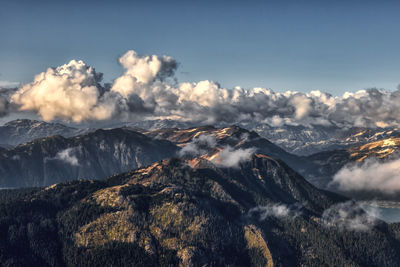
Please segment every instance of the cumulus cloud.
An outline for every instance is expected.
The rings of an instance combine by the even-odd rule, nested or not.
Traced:
[[[256,148],[238,149],[233,148],[229,146],[228,146],[224,148],[211,160],[215,165],[223,167],[234,168],[239,166],[239,163],[250,160],[250,156],[256,151]]]
[[[300,215],[301,215],[301,211],[302,205],[298,203],[292,205],[288,205],[280,203],[274,203],[264,206],[258,206],[253,208],[248,211],[248,216],[252,217],[256,217],[260,220],[264,220],[270,217],[283,218],[294,218]]]
[[[101,87],[99,84],[102,78],[102,74],[96,72],[94,68],[86,65],[84,62],[72,60],[69,63],[56,68],[49,68],[47,71],[35,76],[34,81],[20,88],[12,97],[13,102],[20,105],[20,110],[35,110],[44,120],[52,120],[56,118],[71,120],[75,122],[80,122],[86,119],[103,120],[111,117],[112,109],[103,97]]]
[[[370,209],[367,214],[364,210],[361,204],[353,201],[345,202],[333,205],[324,211],[322,215],[322,220],[323,224],[327,227],[336,227],[342,230],[367,231],[371,229],[375,225],[378,223],[377,217],[378,217],[378,209]]]
[[[216,147],[216,140],[215,136],[209,135],[204,135],[204,134],[195,138],[179,151],[179,156],[196,156],[203,155],[209,152],[211,149]]]
[[[379,191],[383,193],[391,194],[400,192],[400,159],[393,160],[385,162],[380,162],[374,159],[370,159],[361,164],[356,164],[348,165],[344,167],[336,173],[330,186],[337,186],[340,190],[347,191]]]
[[[57,118],[79,122],[86,120],[133,119],[140,113],[141,118],[172,118],[180,120],[208,123],[221,122],[233,123],[248,120],[266,123],[277,126],[285,124],[292,125],[335,125],[344,127],[359,126],[379,127],[400,126],[400,89],[393,92],[375,89],[362,90],[336,97],[320,91],[305,93],[290,91],[278,93],[266,88],[246,88],[236,87],[228,89],[213,81],[207,81],[177,83],[174,74],[178,65],[175,59],[169,56],[141,55],[131,49],[119,58],[119,62],[125,70],[124,74],[116,79],[109,87],[101,83],[102,75],[83,62],[74,60],[57,68],[51,68],[35,77],[33,82],[21,87],[11,100],[23,110],[34,110],[47,121]]]

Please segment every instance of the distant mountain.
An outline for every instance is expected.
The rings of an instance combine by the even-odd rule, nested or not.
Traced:
[[[357,145],[385,139],[392,137],[400,137],[400,131],[396,128],[385,129],[381,128],[372,129],[359,127],[348,128],[331,127],[315,125],[307,127],[305,126],[295,126],[285,125],[274,127],[265,123],[245,122],[237,122],[237,126],[250,131],[254,131],[263,137],[287,151],[293,154],[304,156],[311,155],[320,152],[332,150],[342,149]],[[40,121],[21,119],[6,123],[4,126],[0,126],[0,138],[2,147],[13,146],[39,138],[55,135],[60,135],[66,137],[70,137],[86,133],[95,129],[80,129],[67,126],[57,123],[49,123]],[[202,126],[207,126],[190,122],[171,120],[159,120],[148,120],[136,122],[117,123],[107,128],[115,128],[126,127],[136,130],[143,129],[152,131],[171,128],[184,129]],[[230,127],[225,123],[218,123],[213,126],[219,128]]]
[[[356,145],[380,140],[391,137],[400,137],[400,131],[396,128],[388,128],[390,129],[377,128],[373,129],[360,127],[346,128],[342,128],[334,126],[322,126],[318,125],[304,126],[301,125],[297,126],[288,125],[276,126],[272,126],[266,123],[261,123],[250,121],[242,121],[235,124],[250,131],[255,131],[261,136],[265,138],[289,152],[296,155],[305,156],[324,151],[345,148]],[[171,120],[149,120],[140,122],[128,123],[127,126],[133,127],[137,127],[149,130],[154,130],[164,128],[175,128],[184,129],[200,125],[189,122],[183,122]],[[230,126],[225,123],[217,123],[213,127],[221,128]]]
[[[125,129],[114,129],[110,130],[101,130],[78,136],[67,138],[58,135],[28,142],[9,150],[4,149],[0,150],[0,187],[22,187],[43,186],[79,178],[102,179],[112,174],[126,171],[155,162],[168,157],[174,156],[178,148],[168,141],[154,140],[142,134]]]
[[[55,135],[60,135],[66,137],[70,137],[88,132],[90,129],[81,129],[70,127],[57,123],[48,123],[43,121],[39,121],[26,119],[20,119],[11,121],[0,127],[0,143],[6,146],[15,146],[35,139],[42,138]]]
[[[241,126],[255,131],[272,142],[280,146],[290,152],[299,155],[308,155],[324,151],[345,148],[356,145],[384,139],[390,137],[399,137],[400,133],[397,128],[391,129],[386,129],[378,128],[374,129],[358,127],[348,128],[350,129],[331,126],[322,126],[316,125],[307,127],[305,126],[291,126],[285,125],[277,127],[272,127],[266,124],[246,125],[238,124]]]
[[[362,210],[357,210],[339,221],[327,222],[326,213],[334,207],[341,207],[346,199],[335,194],[317,189],[282,162],[262,154],[254,154],[234,168],[219,167],[208,160],[198,157],[187,159],[170,159],[101,181],[77,181],[59,184],[42,189],[0,190],[0,259],[3,266],[318,266],[400,266],[400,246],[398,226],[389,227],[385,222],[370,220]],[[350,228],[342,227],[347,222]]]
[[[9,149],[13,148],[13,146],[8,144],[0,144],[0,148]]]
[[[308,160],[289,153],[253,132],[234,126],[218,129],[211,126],[203,126],[180,130],[176,128],[147,131],[128,127],[109,130],[99,130],[83,135],[67,138],[58,135],[34,140],[18,146],[8,151],[3,151],[0,155],[0,186],[4,187],[35,186],[42,186],[64,181],[67,179],[88,178],[100,179],[112,174],[136,168],[169,157],[176,155],[177,151],[194,141],[197,137],[204,136],[215,138],[215,144],[205,150],[203,154],[230,147],[234,149],[252,149],[256,151],[284,161],[291,167],[308,177],[314,172],[315,168]],[[141,134],[135,131],[141,131]]]
[[[332,190],[328,185],[332,180],[333,176],[341,169],[348,164],[356,165],[354,164],[362,164],[370,158],[382,163],[387,161],[400,158],[400,138],[396,137],[391,137],[385,139],[351,147],[344,149],[320,152],[307,157],[305,158],[316,166],[317,172],[309,176],[309,180],[319,187]],[[370,197],[373,198],[377,196],[376,194]],[[392,195],[393,198],[396,195]]]
[[[147,120],[143,121],[133,122],[122,123],[121,126],[123,125],[127,127],[141,128],[144,129],[149,130],[153,130],[167,128],[178,128],[183,129],[197,126],[201,126],[199,124],[192,122],[188,122],[173,120],[166,119],[162,120],[160,119],[156,119],[158,120]]]
[[[223,128],[216,128],[213,126],[203,126],[184,129],[178,129],[178,128],[150,130],[149,131],[143,130],[141,132],[150,137],[161,140],[168,140],[180,147],[183,147],[201,136],[210,136],[215,138],[215,143],[212,147],[221,149],[228,146],[237,149],[246,149],[253,148],[258,152],[281,160],[300,173],[306,175],[313,174],[315,170],[314,165],[307,159],[287,152],[283,149],[257,134],[256,132],[247,130],[237,126],[231,126]],[[205,152],[209,152],[207,148]]]

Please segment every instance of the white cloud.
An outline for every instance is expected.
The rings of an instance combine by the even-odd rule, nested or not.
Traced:
[[[12,97],[13,102],[20,105],[20,110],[35,110],[44,120],[52,120],[56,118],[71,120],[75,122],[80,122],[87,119],[102,120],[110,118],[112,114],[113,109],[101,96],[102,92],[98,83],[101,81],[102,73],[97,73],[93,67],[87,66],[84,62],[72,60],[69,63],[56,68],[49,68],[47,71],[35,76],[34,81],[20,88]]]
[[[21,110],[35,111],[46,120],[52,120],[56,118],[78,122],[89,120],[130,119],[136,118],[139,113],[142,118],[174,118],[206,123],[223,122],[234,123],[243,120],[251,120],[270,123],[278,126],[284,124],[296,125],[301,124],[305,125],[316,124],[324,125],[381,127],[400,126],[400,89],[393,92],[375,89],[361,90],[354,93],[346,93],[338,97],[318,91],[303,93],[290,91],[278,93],[266,88],[252,88],[246,89],[238,87],[227,89],[212,81],[177,83],[173,76],[178,64],[171,56],[139,55],[131,49],[119,58],[119,62],[125,70],[124,74],[116,79],[110,87],[100,84],[102,75],[81,61],[73,61],[57,68],[51,68],[35,77],[33,82],[21,87],[12,98],[13,102],[19,105]]]
[[[368,213],[364,211],[361,204],[353,201],[345,202],[333,205],[324,211],[322,217],[322,221],[326,227],[336,227],[342,230],[366,231],[370,230],[373,226],[377,224],[377,219],[378,209],[372,210],[371,208]]]
[[[280,203],[273,203],[265,206],[258,206],[253,208],[249,210],[248,215],[248,216],[252,217],[256,217],[257,216],[260,220],[264,220],[270,217],[283,218],[294,218],[300,215],[301,213],[300,209],[303,206],[298,203],[297,203],[293,205],[288,205]]]
[[[54,158],[65,162],[73,166],[79,166],[79,164],[76,154],[75,156],[76,149],[74,148],[68,148],[64,150],[58,152]]]
[[[244,162],[250,160],[250,156],[256,151],[256,148],[239,149],[235,149],[229,146],[227,146],[220,151],[216,157],[211,160],[215,165],[223,167],[228,167],[228,168],[232,167],[234,168],[239,166],[239,163]]]
[[[179,156],[187,156],[185,155],[193,156],[197,156],[205,154],[211,150],[211,149],[216,147],[216,140],[215,136],[203,134],[195,138],[190,142],[183,147],[179,152]]]
[[[354,164],[343,167],[333,178],[331,186],[337,186],[340,190],[347,191],[357,190],[366,191],[379,191],[385,193],[392,194],[400,191],[400,159],[393,160],[385,162],[379,162],[376,160],[372,159],[360,164]]]

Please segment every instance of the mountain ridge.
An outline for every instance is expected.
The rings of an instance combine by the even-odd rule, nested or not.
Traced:
[[[399,242],[394,236],[395,232],[384,223],[378,221],[367,231],[350,230],[325,225],[323,215],[327,210],[347,199],[337,195],[315,188],[281,161],[257,153],[233,168],[219,167],[204,159],[198,158],[198,165],[192,168],[186,159],[168,159],[123,174],[115,175],[103,181],[71,181],[40,189],[30,190],[8,190],[8,196],[0,200],[0,229],[8,228],[0,240],[0,260],[7,266],[31,264],[46,266],[83,266],[89,264],[152,266],[176,265],[187,266],[209,265],[252,266],[317,266],[323,264],[329,266],[394,266],[400,263]],[[374,246],[370,245],[373,240],[381,240]]]

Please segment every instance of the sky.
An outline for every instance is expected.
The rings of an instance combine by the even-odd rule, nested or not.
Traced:
[[[296,90],[302,92],[320,90],[336,95],[371,87],[395,90],[400,81],[399,71],[400,53],[399,47],[400,35],[400,2],[395,1],[190,1],[39,1],[0,0],[0,86],[11,82],[30,83],[36,74],[43,72],[50,66],[56,67],[67,63],[72,59],[80,59],[104,74],[104,81],[111,82],[124,72],[117,59],[131,48],[140,54],[172,56],[180,65],[175,74],[179,82],[196,82],[204,80],[216,81],[227,89],[236,86],[269,88],[277,92]]]

